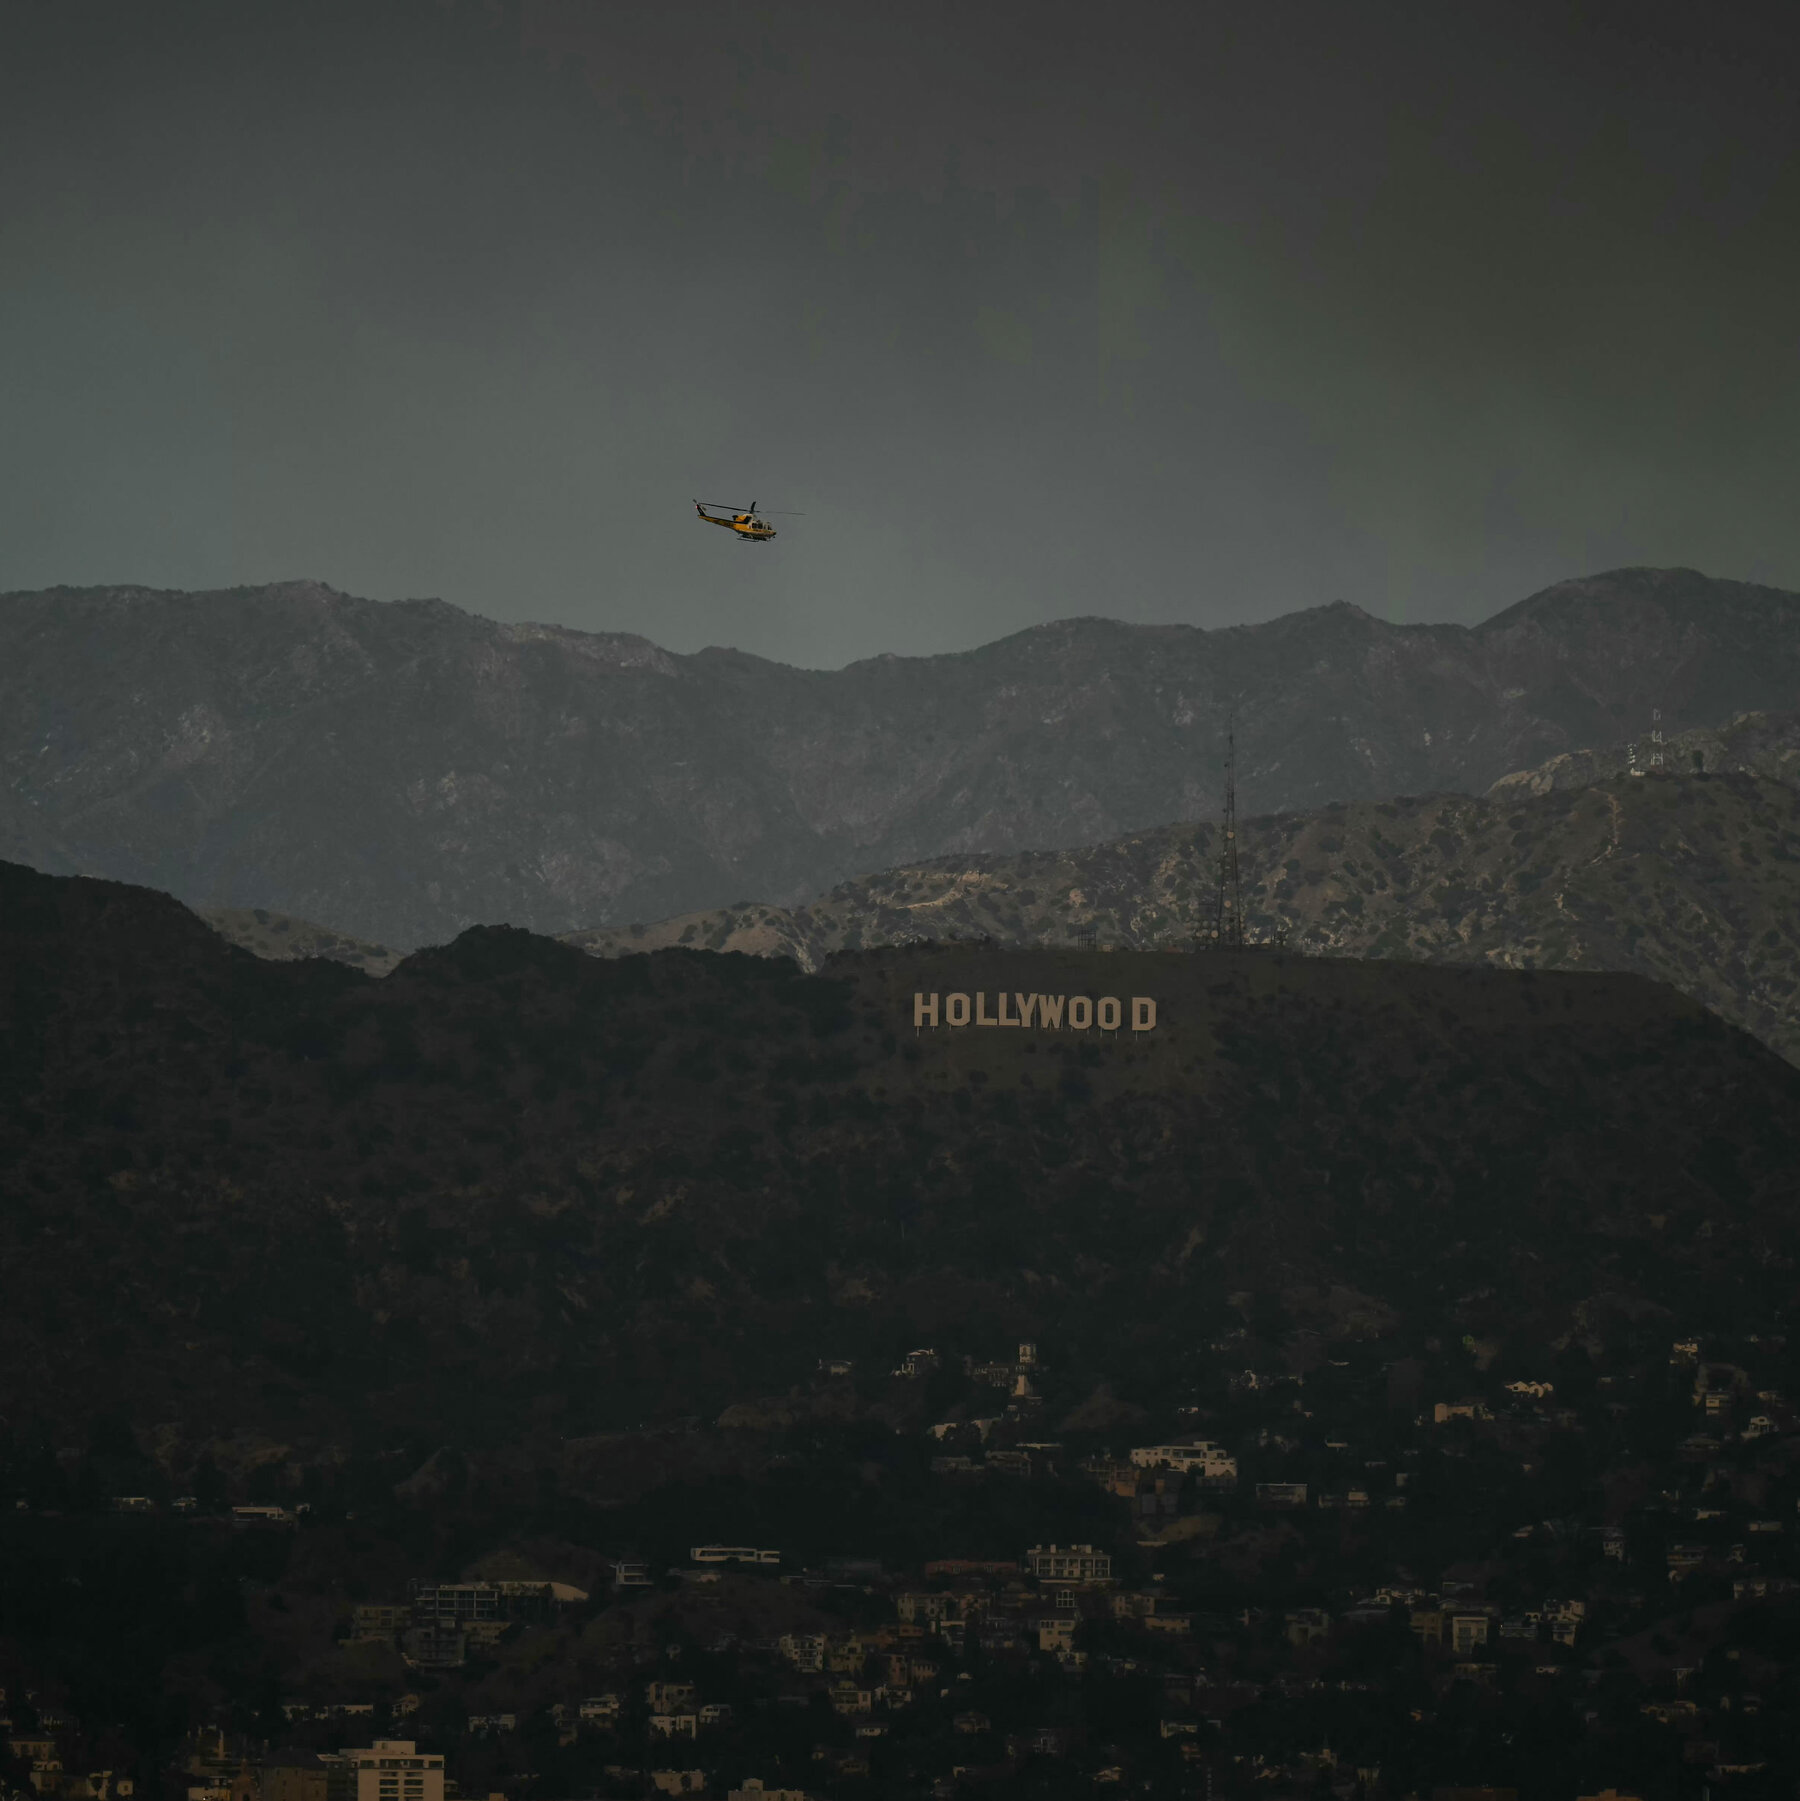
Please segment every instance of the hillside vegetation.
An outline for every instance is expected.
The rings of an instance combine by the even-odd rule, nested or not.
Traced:
[[[1800,790],[1767,777],[1670,775],[1609,778],[1581,788],[1506,783],[1484,798],[1438,794],[1245,821],[1239,839],[1249,936],[1313,954],[1525,968],[1637,972],[1670,984],[1800,1062]],[[672,944],[789,956],[811,969],[838,951],[886,943],[985,938],[1009,945],[1091,943],[1136,948],[1189,948],[1210,932],[1216,902],[1219,828],[1176,826],[1071,851],[937,861],[845,883],[802,910],[744,906],[622,931],[573,933],[569,941],[603,957]]]
[[[632,1458],[578,1440],[788,1392],[829,1355],[886,1363],[936,1333],[1058,1340],[1072,1372],[1103,1371],[1159,1393],[1232,1294],[1266,1296],[1272,1329],[1308,1295],[1352,1290],[1406,1336],[1494,1330],[1547,1346],[1599,1286],[1654,1306],[1734,1320],[1783,1304],[1795,1252],[1800,1073],[1689,1001],[1634,977],[1528,974],[1253,953],[1209,957],[953,946],[842,954],[814,977],[784,960],[672,953],[606,962],[512,929],[486,929],[410,958],[382,982],[329,962],[267,963],[229,946],[166,896],[0,866],[5,1055],[0,1132],[14,1199],[0,1217],[0,1355],[33,1414],[66,1423],[120,1407],[190,1460],[230,1422],[307,1458],[341,1458],[369,1439],[527,1446],[575,1483],[630,1484]],[[1154,1032],[914,1030],[914,994],[999,991],[1154,998]]]

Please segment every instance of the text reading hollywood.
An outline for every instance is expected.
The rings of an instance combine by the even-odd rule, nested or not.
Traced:
[[[914,992],[914,1027],[1012,1027],[1056,1031],[1121,1030],[1129,1010],[1129,1027],[1135,1034],[1156,1030],[1158,1006],[1152,997],[1075,996],[997,992],[930,994]]]

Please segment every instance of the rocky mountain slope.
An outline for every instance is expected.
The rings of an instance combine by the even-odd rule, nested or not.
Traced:
[[[281,962],[317,958],[349,965],[376,976],[386,975],[402,961],[402,954],[383,945],[367,943],[318,924],[260,908],[250,909],[199,909],[200,917],[224,938],[262,958]]]
[[[1538,968],[1633,971],[1673,985],[1800,1063],[1800,789],[1770,776],[1736,772],[1748,759],[1788,772],[1800,719],[1755,718],[1725,732],[1672,742],[1664,772],[1563,787],[1572,758],[1502,781],[1485,798],[1435,794],[1242,821],[1238,840],[1249,936],[1317,954]],[[603,957],[680,945],[788,957],[811,969],[844,948],[953,939],[1019,944],[1187,948],[1210,933],[1216,906],[1219,829],[1175,825],[1080,850],[937,860],[844,883],[806,908],[743,906],[676,917],[653,925],[569,934],[566,940]],[[1692,774],[1695,751],[1735,771],[1719,776]]]
[[[845,955],[814,977],[783,960],[679,953],[605,961],[515,930],[485,929],[409,959],[384,982],[324,961],[269,963],[227,944],[166,896],[0,866],[0,1153],[11,1175],[0,1223],[0,1341],[14,1426],[80,1442],[95,1417],[126,1421],[174,1469],[235,1438],[302,1466],[378,1445],[504,1447],[584,1494],[606,1497],[640,1480],[629,1434],[678,1414],[710,1421],[764,1395],[808,1395],[821,1357],[882,1371],[910,1344],[1051,1341],[1074,1393],[1097,1371],[1169,1403],[1221,1317],[1250,1318],[1269,1334],[1382,1335],[1393,1357],[1489,1334],[1543,1358],[1569,1335],[1643,1317],[1742,1333],[1782,1318],[1799,1249],[1800,1072],[1690,1001],[1642,980],[1247,954],[1200,957],[948,946]],[[1154,1000],[1153,1031],[1045,1029],[914,1029],[915,994],[976,994],[976,1017],[1037,993]]]
[[[1800,787],[1800,712],[1748,712],[1722,724],[1666,733],[1660,745],[1645,735],[1632,744],[1595,747],[1559,754],[1536,768],[1514,772],[1499,779],[1489,792],[1497,796],[1507,791],[1541,792],[1587,786],[1599,780],[1633,774],[1748,774]]]
[[[860,872],[947,854],[992,854],[1097,841],[1216,810],[1225,723],[1235,709],[1245,812],[1301,810],[1407,792],[1473,790],[1560,753],[1642,737],[1657,706],[1670,732],[1790,704],[1800,688],[1800,596],[1675,570],[1622,570],[1546,589],[1476,628],[1388,625],[1341,603],[1223,632],[1068,619],[957,656],[876,659],[833,672],[793,670],[725,649],[675,657],[638,638],[493,623],[436,602],[372,603],[309,582],[208,594],[67,588],[0,597],[0,854],[47,870],[145,881],[203,908],[254,908],[331,922],[339,933],[395,947],[445,940],[477,920],[559,931],[649,919],[752,897],[792,905]]]

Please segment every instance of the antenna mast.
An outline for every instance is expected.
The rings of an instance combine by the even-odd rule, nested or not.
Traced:
[[[1220,858],[1213,938],[1215,948],[1242,948],[1244,941],[1243,908],[1235,820],[1235,718],[1234,714],[1228,726],[1222,850]]]

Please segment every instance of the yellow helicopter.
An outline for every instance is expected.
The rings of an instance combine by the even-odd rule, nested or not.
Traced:
[[[695,500],[697,515],[706,522],[731,530],[745,542],[764,542],[778,534],[758,513],[756,503],[752,502],[747,510],[741,510],[724,503],[701,503]],[[732,516],[724,518],[712,516],[716,512],[725,512]],[[802,516],[796,512],[783,516]]]

